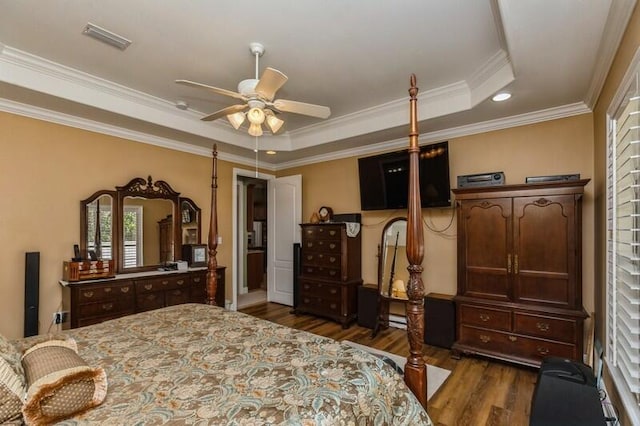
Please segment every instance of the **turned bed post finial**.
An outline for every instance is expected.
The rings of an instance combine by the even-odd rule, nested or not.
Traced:
[[[208,262],[207,285],[207,290],[206,303],[210,305],[216,305],[215,299],[217,288],[217,261],[216,257],[217,251],[218,232],[217,227],[217,144],[214,144],[213,148],[211,196],[211,200],[210,221],[208,239],[208,251],[209,257]]]
[[[421,275],[423,270],[422,264],[424,252],[424,243],[419,178],[419,155],[417,115],[417,94],[419,89],[416,85],[416,78],[413,73],[410,78],[410,121],[409,144],[409,188],[407,220],[407,257],[409,264],[407,268],[410,275],[407,292],[409,300],[406,305],[407,329],[410,351],[405,368],[405,381],[423,406],[427,408],[427,382],[426,367],[422,353],[424,330],[424,309],[423,305],[424,289]]]

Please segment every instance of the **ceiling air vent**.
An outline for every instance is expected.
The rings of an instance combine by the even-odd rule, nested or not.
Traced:
[[[88,23],[83,30],[83,34],[87,35],[93,38],[117,48],[121,50],[125,50],[131,43],[131,41],[125,38],[112,32],[91,23]]]

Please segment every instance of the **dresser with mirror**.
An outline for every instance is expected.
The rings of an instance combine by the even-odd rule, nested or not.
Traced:
[[[160,307],[190,302],[205,303],[207,273],[206,268],[202,267],[174,270],[174,262],[181,260],[183,245],[201,244],[201,210],[191,198],[182,197],[165,181],[154,181],[150,176],[146,179],[137,177],[123,186],[116,186],[114,190],[100,190],[80,202],[80,234],[79,255],[84,260],[94,259],[113,262],[116,278],[68,282],[61,281],[63,288],[63,309],[70,311],[70,326],[74,328]],[[219,266],[217,270],[218,285],[215,298],[217,306],[224,306],[225,267]]]

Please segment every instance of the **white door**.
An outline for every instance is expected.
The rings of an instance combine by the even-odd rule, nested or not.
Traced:
[[[293,306],[293,244],[301,241],[300,235],[302,184],[302,175],[295,175],[269,180],[268,219],[268,256],[267,271],[268,291],[267,295],[268,301]]]

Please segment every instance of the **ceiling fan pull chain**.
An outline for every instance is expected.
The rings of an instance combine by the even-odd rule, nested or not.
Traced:
[[[255,150],[254,148],[255,156],[255,177],[257,178],[259,177],[258,166],[258,136],[255,136]]]

